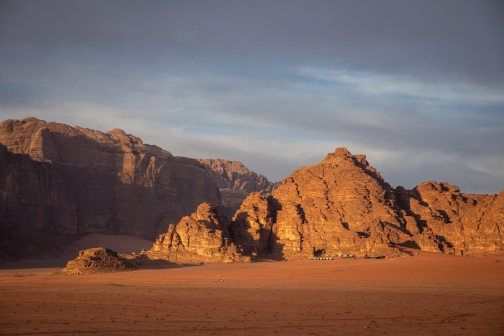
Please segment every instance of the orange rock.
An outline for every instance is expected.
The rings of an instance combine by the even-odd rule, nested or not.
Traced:
[[[366,160],[365,155],[353,155],[344,148],[338,148],[319,164],[299,169],[283,181],[268,199],[257,194],[249,195],[236,213],[231,224],[231,230],[238,248],[246,255],[254,255],[277,259],[297,259],[317,255],[353,254],[357,256],[372,255],[396,256],[401,253],[398,248],[402,246],[420,248],[424,250],[461,254],[490,253],[503,251],[504,192],[498,195],[469,195],[460,193],[459,188],[446,183],[426,182],[411,191],[398,187],[395,191]]]
[[[461,255],[471,255],[483,253],[496,253],[504,250],[504,191],[497,195],[485,195],[465,194],[461,193],[458,187],[444,182],[438,183],[434,181],[422,183],[411,191],[398,187],[396,191],[400,205],[406,214],[414,218],[417,226],[413,232],[415,241],[421,249],[432,251],[441,251]]]
[[[159,236],[152,248],[146,253],[150,259],[160,259],[177,263],[229,262],[236,261],[247,261],[251,258],[244,257],[238,252],[229,234],[227,220],[222,211],[220,206],[213,207],[208,203],[202,203],[194,213],[189,216],[183,217],[178,224],[169,226],[168,232]]]
[[[135,269],[135,267],[127,261],[120,258],[116,252],[102,247],[92,248],[80,251],[78,256],[76,259],[68,261],[67,266],[60,272],[69,275],[76,275],[100,273],[111,273],[125,271],[130,271]]]

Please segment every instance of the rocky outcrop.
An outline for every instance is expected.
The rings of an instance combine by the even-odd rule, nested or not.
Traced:
[[[121,259],[116,252],[102,247],[97,248],[93,248],[80,251],[78,256],[76,259],[69,261],[64,269],[60,272],[67,275],[77,275],[101,273],[112,273],[117,272],[130,271],[136,269],[133,265],[126,261]]]
[[[461,193],[458,187],[444,182],[438,183],[434,181],[429,181],[421,184],[412,190],[406,190],[400,186],[396,190],[398,202],[408,222],[413,223],[408,226],[410,231],[415,237],[416,244],[423,250],[438,251],[460,255],[471,255],[483,253],[494,253],[504,251],[504,191],[497,195],[478,195]]]
[[[233,218],[230,227],[233,238],[239,249],[246,255],[276,259],[297,259],[319,254],[352,254],[360,256],[377,254],[391,256],[400,254],[398,247],[404,246],[457,254],[469,254],[499,252],[504,251],[503,241],[504,217],[504,192],[498,195],[471,195],[461,194],[457,187],[443,183],[427,182],[410,191],[400,187],[393,189],[367,161],[364,155],[353,155],[344,148],[338,148],[319,164],[299,169],[283,181],[269,198],[254,193],[247,197]]]
[[[230,226],[230,232],[232,237],[240,252],[244,255],[252,257],[254,259],[263,257],[272,257],[270,251],[275,242],[274,236],[271,232],[276,219],[276,209],[271,196],[266,196],[258,192],[252,192],[241,205],[239,210],[236,213]]]
[[[267,195],[279,186],[279,182],[269,182],[265,176],[253,172],[246,168],[241,162],[222,159],[197,159],[203,164],[212,170],[217,175],[217,184],[221,192],[223,209],[228,219],[231,219],[236,211],[240,206],[244,199],[252,192],[260,192]]]
[[[345,148],[340,148],[328,155],[320,164],[300,169],[282,181],[281,185],[272,193],[272,199],[268,201],[273,212],[268,213],[267,218],[274,218],[268,248],[259,250],[258,254],[273,258],[291,259],[306,258],[315,254],[354,254],[358,256],[377,254],[396,255],[400,253],[391,246],[405,240],[408,236],[395,209],[394,191],[367,162],[364,156],[353,156]],[[251,195],[245,201],[233,219],[231,226],[236,235],[247,235],[244,230],[243,218],[255,218],[258,209],[265,207],[256,197]],[[246,220],[253,227],[256,219],[251,221]],[[263,222],[268,220],[261,215]],[[249,239],[257,240],[248,234]]]
[[[98,131],[39,120],[34,118],[28,118],[21,120],[5,120],[0,125],[0,184],[0,230],[6,230],[23,228],[68,235],[77,235],[94,232],[122,234],[153,240],[159,233],[166,232],[169,223],[178,222],[182,217],[191,213],[204,201],[218,206],[221,202],[214,173],[194,159],[176,157],[161,148],[143,143],[141,139],[116,129],[105,133]]]
[[[189,216],[183,217],[177,225],[173,224],[169,226],[168,230],[165,234],[161,234],[147,254],[150,259],[160,259],[176,263],[185,263],[189,264],[211,262],[222,262],[247,261],[251,258],[244,257],[236,250],[236,246],[232,241],[229,233],[227,220],[220,206],[213,207],[208,203],[202,203],[194,213]]]

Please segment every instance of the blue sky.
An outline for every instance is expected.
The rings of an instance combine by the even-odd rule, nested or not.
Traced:
[[[180,156],[235,159],[273,181],[281,180],[302,166],[318,163],[337,147],[346,147],[354,154],[366,154],[369,161],[393,187],[399,185],[411,188],[426,180],[447,181],[460,187],[463,192],[497,193],[504,188],[504,8],[502,1],[107,1],[4,1],[0,2],[0,119],[20,119],[28,116],[106,131],[117,127]]]

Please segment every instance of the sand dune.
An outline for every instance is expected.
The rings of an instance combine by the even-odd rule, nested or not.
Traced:
[[[416,256],[381,260],[352,260],[275,262],[218,264],[120,273],[77,276],[50,276],[57,269],[0,270],[0,286],[3,296],[0,311],[0,329],[3,334],[37,334],[80,335],[91,334],[118,335],[366,335],[502,335],[504,331],[504,254],[478,258],[465,258],[433,253],[421,252]]]

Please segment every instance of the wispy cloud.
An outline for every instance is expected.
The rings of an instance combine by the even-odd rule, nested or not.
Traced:
[[[344,70],[336,70],[305,66],[298,69],[299,73],[308,77],[334,84],[343,85],[361,93],[373,95],[403,96],[433,100],[443,103],[448,103],[484,105],[492,105],[504,103],[504,92],[493,92],[488,89],[484,89],[462,84],[454,83],[447,84],[437,83],[425,83],[404,77],[384,75],[367,72],[360,72]]]

